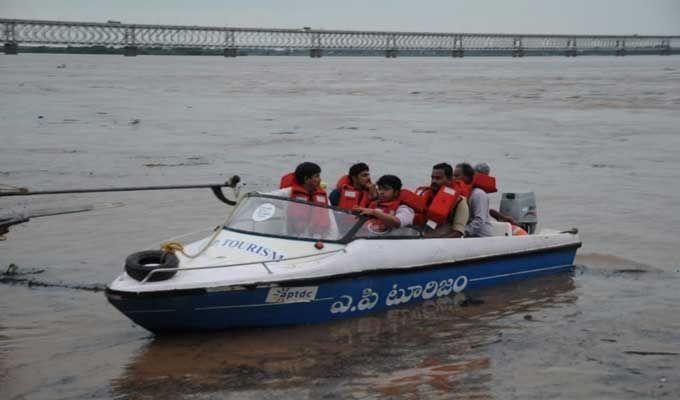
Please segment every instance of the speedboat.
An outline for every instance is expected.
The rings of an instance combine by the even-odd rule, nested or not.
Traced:
[[[415,303],[542,275],[571,271],[576,253],[581,244],[577,231],[544,230],[526,236],[511,236],[506,229],[494,237],[476,238],[426,238],[421,230],[411,227],[390,230],[376,229],[375,221],[337,208],[259,193],[248,193],[240,200],[230,217],[210,237],[166,251],[146,251],[133,254],[127,258],[125,272],[107,286],[106,295],[110,303],[137,324],[154,333],[178,331],[213,331],[247,327],[264,327],[315,323],[365,315]]]

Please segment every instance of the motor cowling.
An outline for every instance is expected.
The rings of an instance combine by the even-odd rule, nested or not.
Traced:
[[[537,211],[535,194],[532,192],[513,192],[502,194],[499,212],[503,214],[512,216],[519,226],[531,235],[535,232],[537,223]]]

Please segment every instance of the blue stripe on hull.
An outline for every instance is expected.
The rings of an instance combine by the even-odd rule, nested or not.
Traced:
[[[211,331],[242,327],[259,327],[315,323],[363,315],[399,306],[450,295],[458,292],[474,290],[537,276],[572,270],[576,247],[539,253],[454,265],[443,265],[415,271],[393,271],[306,283],[298,281],[286,291],[286,287],[273,289],[268,287],[228,291],[171,295],[160,297],[130,298],[110,296],[108,301],[136,323],[153,332],[176,331]]]

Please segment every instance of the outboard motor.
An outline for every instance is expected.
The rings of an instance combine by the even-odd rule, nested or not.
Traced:
[[[527,231],[527,233],[532,234],[535,232],[537,223],[537,212],[535,194],[532,192],[515,193],[504,193],[503,192],[499,211],[503,214],[512,216],[521,228]]]

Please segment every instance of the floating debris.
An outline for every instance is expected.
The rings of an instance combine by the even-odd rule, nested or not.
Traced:
[[[105,284],[72,284],[61,282],[52,282],[40,281],[33,278],[27,278],[24,276],[42,274],[47,270],[43,269],[19,270],[19,267],[15,263],[11,263],[5,272],[0,274],[0,283],[16,285],[16,284],[23,285],[30,287],[57,287],[71,289],[91,291],[97,292],[105,289]]]
[[[15,285],[25,285],[30,288],[33,287],[50,287],[97,292],[105,290],[106,285],[102,284],[93,284],[89,285],[83,284],[71,284],[60,282],[47,282],[34,279],[20,278],[16,278],[12,276],[8,276],[4,275],[0,275],[0,283]]]
[[[625,274],[640,274],[649,272],[649,271],[641,269],[638,269],[631,268],[627,269],[620,269],[613,271],[614,273]]]
[[[13,276],[17,274],[18,267],[17,266],[17,265],[12,263],[12,264],[9,265],[7,269],[2,275],[7,276]]]
[[[680,355],[680,353],[676,352],[669,352],[649,351],[624,351],[625,354],[638,355],[646,356],[649,355],[662,355],[660,356],[667,355],[673,355],[675,356]]]

